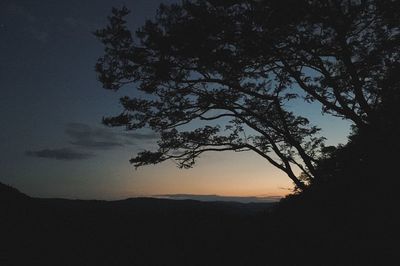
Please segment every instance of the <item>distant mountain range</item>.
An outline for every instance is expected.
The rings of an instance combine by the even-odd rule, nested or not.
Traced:
[[[209,201],[213,202],[214,201],[232,202],[249,203],[273,203],[277,202],[282,198],[279,196],[265,196],[261,197],[249,196],[231,196],[209,195],[186,194],[185,194],[167,194],[163,195],[156,195],[153,197],[158,198],[166,199],[183,200],[188,200]]]
[[[173,200],[191,200],[207,202],[227,202],[250,203],[276,203],[282,198],[278,196],[264,196],[260,197],[252,196],[230,196],[210,195],[188,194],[165,194],[163,195],[154,195],[146,198],[164,199]],[[0,181],[0,199],[5,198],[31,198],[18,190],[8,185],[2,184]],[[134,197],[130,199],[135,199]]]

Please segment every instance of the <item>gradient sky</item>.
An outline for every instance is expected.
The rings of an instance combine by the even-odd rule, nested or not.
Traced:
[[[94,65],[103,48],[91,32],[105,25],[112,6],[126,5],[132,12],[129,21],[132,29],[139,27],[145,19],[154,17],[158,4],[176,1],[136,0],[128,1],[94,0],[90,1],[14,0],[1,0],[0,5],[0,79],[1,83],[0,106],[1,115],[0,182],[9,184],[32,196],[49,197],[115,199],[137,196],[168,194],[213,194],[239,196],[273,196],[287,194],[292,187],[290,179],[283,173],[271,166],[263,159],[252,153],[219,153],[204,155],[193,169],[180,170],[171,162],[135,170],[127,161],[138,151],[155,145],[155,135],[147,131],[131,133],[118,129],[109,129],[101,125],[101,117],[116,114],[119,110],[118,98],[134,87],[126,88],[117,93],[104,90],[97,80]],[[319,125],[329,144],[345,143],[350,123],[328,116],[321,116],[319,107],[296,103],[292,108],[307,115],[311,121]]]

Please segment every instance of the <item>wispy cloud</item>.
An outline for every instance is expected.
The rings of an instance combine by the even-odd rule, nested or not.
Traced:
[[[94,156],[93,154],[79,151],[69,148],[60,148],[58,149],[45,149],[33,151],[26,151],[26,155],[34,157],[43,158],[53,159],[58,160],[72,161],[73,160],[80,160],[87,159]]]
[[[112,131],[105,128],[98,128],[92,127],[86,124],[78,123],[71,123],[67,125],[65,132],[71,139],[70,144],[78,146],[89,149],[109,149],[120,146],[124,145],[123,141],[119,137],[116,133]]]
[[[155,139],[159,136],[153,133],[145,133],[118,131],[111,128],[90,125],[82,123],[68,123],[65,129],[65,133],[69,138],[68,143],[71,147],[57,148],[49,148],[31,151],[26,151],[26,155],[34,157],[61,160],[81,160],[90,158],[96,156],[96,150],[110,150],[129,145],[142,144]]]
[[[65,132],[71,139],[70,144],[78,146],[83,148],[90,149],[110,149],[123,146],[128,145],[136,144],[138,141],[142,142],[148,140],[152,140],[158,137],[153,133],[146,134],[134,132],[126,132],[116,131],[112,129],[103,127],[96,127],[90,126],[86,124],[80,123],[71,123],[67,125]]]

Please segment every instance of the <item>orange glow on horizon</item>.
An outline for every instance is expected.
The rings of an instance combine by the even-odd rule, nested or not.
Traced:
[[[254,154],[248,153],[214,153],[203,157],[194,168],[187,170],[178,169],[173,163],[168,162],[158,165],[141,168],[136,171],[125,172],[120,174],[128,177],[124,178],[123,187],[116,188],[114,192],[109,192],[115,197],[121,198],[141,196],[150,196],[174,194],[207,195],[250,197],[283,197],[293,191],[293,182],[281,171],[268,164],[266,161]]]

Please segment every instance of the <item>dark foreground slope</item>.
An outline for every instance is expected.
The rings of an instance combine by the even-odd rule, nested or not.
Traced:
[[[15,190],[11,193],[5,194],[5,186],[0,185],[3,196],[0,204],[1,226],[0,265],[205,265],[231,263],[246,264],[251,258],[247,257],[250,253],[242,248],[252,243],[256,216],[268,213],[272,204],[264,203],[245,204],[224,202],[203,202],[188,200],[179,201],[175,200],[140,198],[120,201],[92,201],[53,199],[37,199],[27,197]],[[242,261],[236,261],[239,256]]]
[[[396,218],[398,209],[387,199],[368,197],[367,193],[354,197],[355,193],[345,189],[320,186],[299,195],[288,198],[275,207],[259,204],[246,204],[217,202],[181,201],[158,199],[132,199],[121,201],[91,201],[29,198],[15,190],[0,185],[1,200],[0,205],[0,265],[268,265],[384,265],[398,261],[395,229],[398,225]]]

